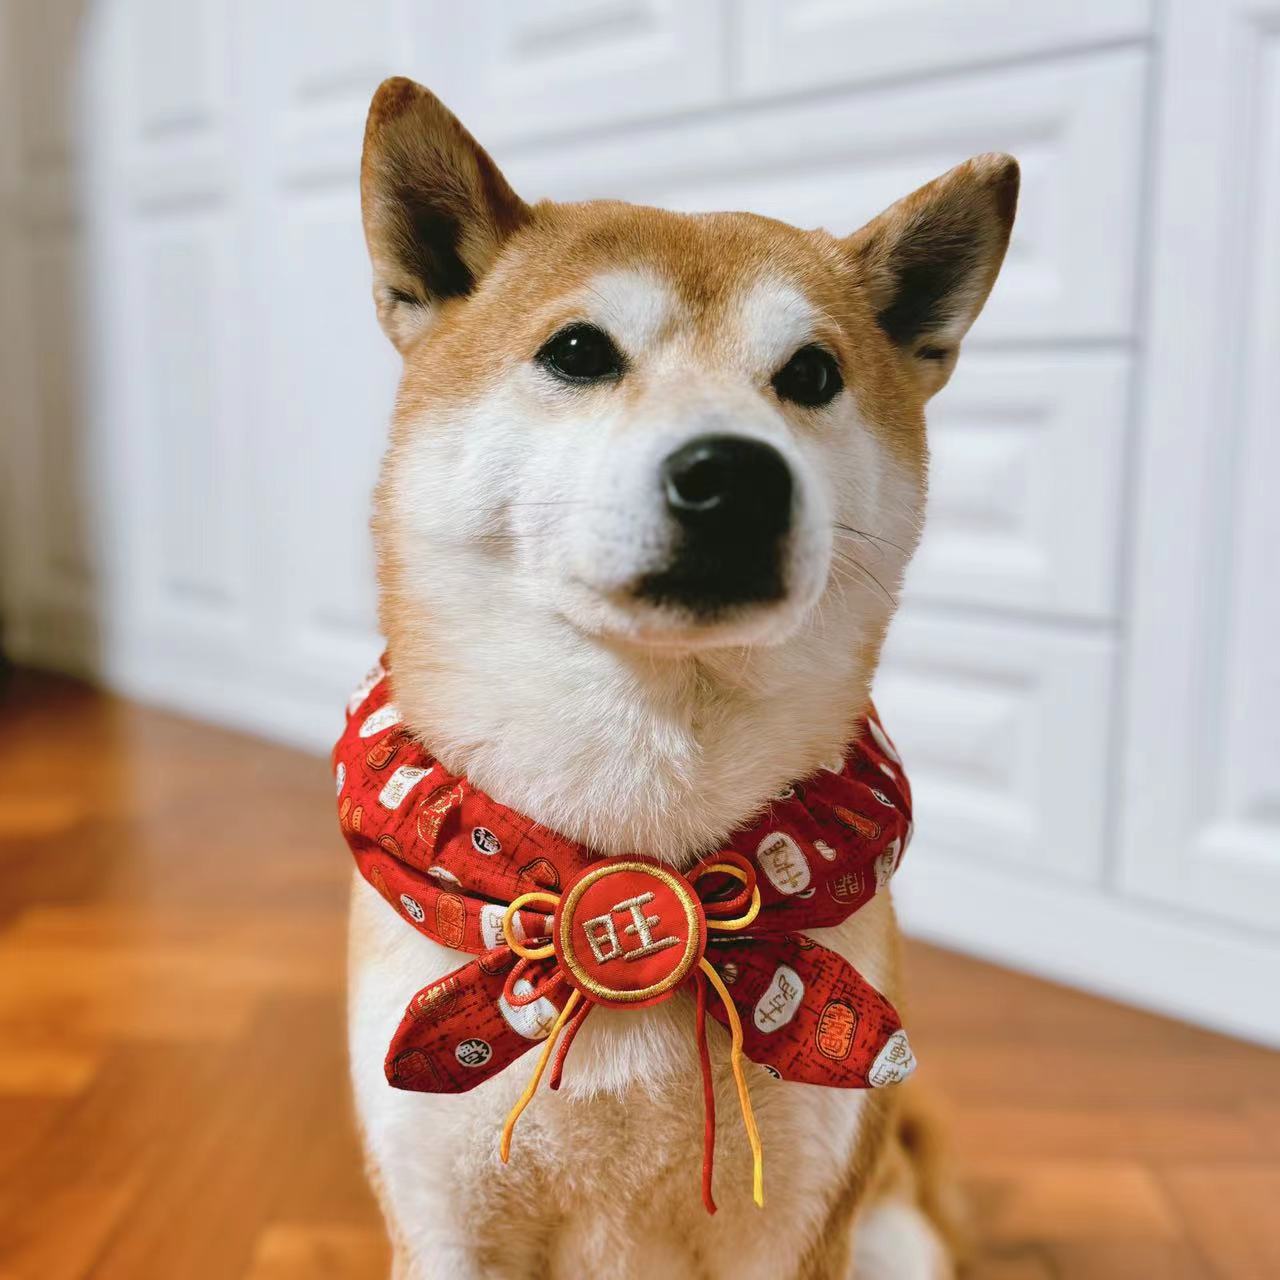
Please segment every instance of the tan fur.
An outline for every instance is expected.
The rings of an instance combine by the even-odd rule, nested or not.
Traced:
[[[1008,157],[980,157],[942,176],[846,239],[744,213],[680,214],[611,202],[525,204],[456,119],[426,90],[399,78],[381,87],[369,113],[361,185],[378,316],[405,363],[374,515],[381,604],[401,714],[444,763],[507,803],[605,853],[642,852],[686,867],[789,783],[830,759],[865,710],[897,587],[919,531],[927,468],[924,404],[952,372],[959,343],[994,283],[1012,224],[1018,169]],[[378,1056],[395,1015],[416,989],[459,961],[406,927],[368,887],[358,883],[351,913],[352,1063],[371,1167],[405,1280],[615,1273],[843,1280],[858,1253],[858,1224],[879,1240],[953,1238],[928,1131],[894,1090],[858,1093],[785,1086],[753,1070],[752,1088],[766,1145],[770,1210],[763,1216],[740,1193],[749,1171],[719,1041],[719,1215],[706,1217],[692,1181],[700,1156],[699,1098],[687,1009],[679,999],[638,1014],[594,1016],[575,1045],[573,1078],[526,1113],[510,1166],[492,1163],[492,1138],[524,1078],[518,1066],[461,1099],[398,1094],[382,1085]],[[684,424],[725,423],[780,443],[818,502],[875,550],[883,580],[841,576],[848,555],[818,520],[810,560],[828,559],[811,609],[781,604],[773,632],[732,621],[723,635],[674,619],[657,636],[628,630],[625,602],[578,615],[581,593],[561,596],[569,515],[584,505],[560,484],[584,455],[642,458],[646,439]],[[529,373],[541,345],[592,305],[634,310],[647,327],[619,384],[556,392]],[[836,358],[849,393],[827,412],[780,401],[745,316],[769,331],[789,304],[803,314],[801,341],[822,343]],[[897,928],[887,890],[838,929],[813,931],[896,1001],[900,998]],[[503,484],[514,442],[543,463],[532,495]],[[449,529],[429,522],[467,484],[476,495]],[[879,1223],[877,1206],[911,1209]],[[454,597],[476,592],[469,612]]]
[[[936,1110],[919,1085],[914,1082],[904,1087],[900,1099],[900,1111],[892,1145],[889,1159],[899,1159],[909,1173],[901,1192],[919,1206],[942,1240],[954,1261],[961,1266],[971,1258],[974,1244],[971,1227],[946,1147],[944,1125]],[[889,1192],[877,1185],[869,1189],[872,1200]]]

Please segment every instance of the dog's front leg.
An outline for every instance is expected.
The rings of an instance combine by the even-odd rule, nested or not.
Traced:
[[[459,1187],[460,1206],[446,1188],[431,1185],[436,1170],[423,1162],[430,1158],[425,1148],[418,1159],[405,1158],[405,1152],[381,1140],[377,1131],[364,1126],[368,1175],[383,1213],[387,1234],[392,1246],[391,1280],[534,1280],[517,1253],[510,1266],[481,1255],[474,1245],[475,1227],[462,1211],[466,1201],[465,1188]]]
[[[390,1280],[433,1280],[434,1276],[448,1274],[469,1277],[481,1274],[468,1262],[465,1269],[459,1269],[451,1259],[450,1252],[447,1248],[441,1251],[438,1256],[420,1266],[416,1265],[413,1258],[407,1249],[396,1248],[393,1255]]]
[[[393,1249],[391,1280],[543,1280],[547,1272],[538,1221],[517,1213],[503,1214],[498,1203],[500,1177],[486,1177],[484,1165],[439,1115],[439,1099],[389,1090],[383,1080],[379,1092],[361,1098],[357,1074],[357,1092],[370,1181],[379,1201]],[[460,1099],[449,1098],[456,1110]]]
[[[418,1242],[413,1250],[397,1248],[392,1261],[391,1280],[506,1280],[515,1273],[493,1269],[492,1265],[481,1260],[473,1251],[459,1245],[456,1241],[427,1239]],[[525,1273],[521,1271],[519,1276],[524,1280]]]
[[[369,1179],[382,1208],[394,1254],[392,1280],[541,1280],[547,1268],[535,1238],[541,1224],[536,1214],[526,1217],[512,1206],[538,1203],[538,1197],[511,1185],[521,1174],[497,1163],[496,1145],[501,1123],[521,1084],[513,1075],[461,1096],[406,1092],[389,1087],[382,1067],[387,1044],[415,990],[456,965],[457,958],[403,925],[375,890],[357,876],[353,885],[349,947],[349,1048],[353,1090]]]

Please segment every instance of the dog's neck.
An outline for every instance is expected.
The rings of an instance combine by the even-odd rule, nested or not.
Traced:
[[[455,660],[420,637],[392,637],[392,676],[401,713],[442,763],[501,802],[605,855],[642,852],[683,866],[716,844],[788,784],[837,755],[865,706],[881,636],[851,651],[833,668],[815,629],[778,648],[716,650],[695,656],[661,657],[591,641],[567,629],[549,646],[544,619],[536,635],[519,635],[519,624],[501,637],[480,638]]]

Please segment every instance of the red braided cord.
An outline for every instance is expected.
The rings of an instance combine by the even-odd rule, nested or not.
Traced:
[[[557,1049],[548,1086],[553,1090],[559,1090],[563,1066],[570,1048],[578,1031],[593,1007],[590,1002],[584,1001],[582,1007],[573,1017],[565,1029],[565,1033]]]
[[[717,1211],[712,1192],[715,1137],[715,1101],[706,1031],[707,991],[707,979],[699,969],[696,974],[696,1036],[701,1069],[704,1105],[704,1147],[702,1173],[702,1196],[705,1208],[711,1215]]]

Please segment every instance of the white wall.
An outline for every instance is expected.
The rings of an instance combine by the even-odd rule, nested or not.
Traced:
[[[10,653],[94,672],[133,694],[320,748],[329,744],[347,688],[377,650],[365,518],[396,367],[372,320],[355,185],[363,112],[376,81],[396,71],[427,81],[459,111],[527,196],[614,195],[682,208],[743,207],[845,231],[946,166],[980,150],[1009,149],[1024,163],[1023,204],[1005,272],[932,419],[935,476],[931,523],[879,681],[878,699],[914,769],[920,830],[902,895],[905,919],[918,933],[1233,1030],[1280,1042],[1280,664],[1276,644],[1280,386],[1275,368],[1280,287],[1280,0],[913,0],[827,4],[761,0],[557,0],[536,5],[277,0],[105,0],[91,7],[12,0],[0,10],[5,132],[0,136],[6,479],[3,610]]]

